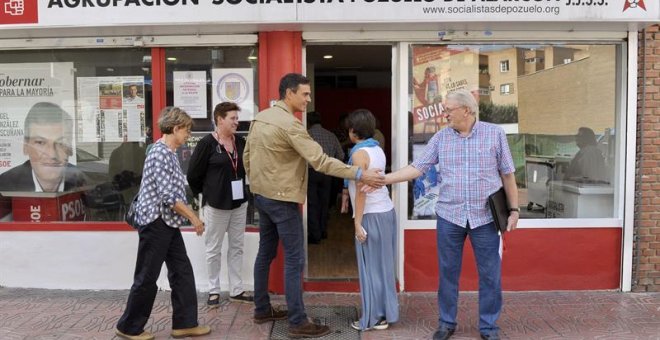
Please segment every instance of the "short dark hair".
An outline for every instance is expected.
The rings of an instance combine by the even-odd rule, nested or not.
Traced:
[[[307,116],[306,120],[307,122],[307,126],[308,128],[312,126],[317,124],[321,124],[321,116],[319,112],[315,111],[311,111],[306,114]]]
[[[220,117],[224,119],[227,115],[227,112],[232,111],[241,111],[241,109],[236,103],[230,102],[223,102],[221,103],[220,103],[215,106],[213,116],[214,114],[214,123],[217,123],[218,118]]]
[[[353,128],[353,133],[360,139],[365,139],[373,137],[375,129],[375,117],[369,110],[365,109],[359,109],[350,113],[347,118],[347,126],[349,130]]]
[[[24,139],[30,139],[30,126],[33,124],[41,124],[45,123],[52,124],[61,124],[64,126],[65,134],[72,138],[73,121],[70,115],[58,105],[48,102],[38,102],[31,107],[24,121]]]
[[[297,92],[299,85],[310,85],[310,80],[306,77],[301,74],[295,73],[289,73],[282,77],[280,81],[279,87],[279,91],[280,99],[281,100],[285,99],[286,95],[286,90],[290,88],[293,92]]]

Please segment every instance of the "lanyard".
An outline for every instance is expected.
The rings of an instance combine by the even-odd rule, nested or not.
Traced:
[[[238,174],[237,170],[238,166],[238,157],[237,146],[235,141],[235,137],[232,135],[233,152],[231,153],[227,152],[227,156],[229,157],[233,170],[234,170],[235,178],[238,179]],[[224,145],[221,141],[217,132],[213,132],[212,134],[217,141],[218,141],[219,145],[220,146],[227,151],[227,150],[224,146]]]

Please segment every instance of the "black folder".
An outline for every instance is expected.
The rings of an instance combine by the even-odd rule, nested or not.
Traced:
[[[491,211],[496,229],[503,233],[507,230],[508,218],[510,214],[508,203],[505,191],[502,186],[499,190],[492,194],[488,198],[488,204]]]

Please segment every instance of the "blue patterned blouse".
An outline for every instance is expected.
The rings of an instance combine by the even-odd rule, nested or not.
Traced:
[[[160,216],[169,227],[178,228],[185,224],[187,220],[172,209],[177,200],[187,204],[185,192],[185,177],[181,169],[176,153],[171,150],[165,143],[160,140],[153,145],[146,158],[144,166],[143,174],[136,211],[137,223],[141,225],[146,225],[154,221]]]

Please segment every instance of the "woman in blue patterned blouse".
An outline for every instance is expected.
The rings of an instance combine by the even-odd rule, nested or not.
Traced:
[[[185,178],[175,152],[189,138],[192,125],[192,120],[186,112],[176,107],[167,107],[161,113],[158,123],[163,136],[150,150],[146,158],[136,211],[136,219],[139,226],[139,242],[134,281],[129,295],[126,309],[118,322],[116,332],[119,337],[131,340],[152,340],[155,336],[143,329],[149,318],[157,292],[157,282],[163,262],[167,265],[169,282],[172,289],[171,298],[173,311],[172,324],[172,336],[176,338],[204,335],[210,333],[210,327],[198,325],[196,288],[193,271],[179,228],[189,220],[199,237],[204,233],[204,224],[188,206],[185,193]]]

